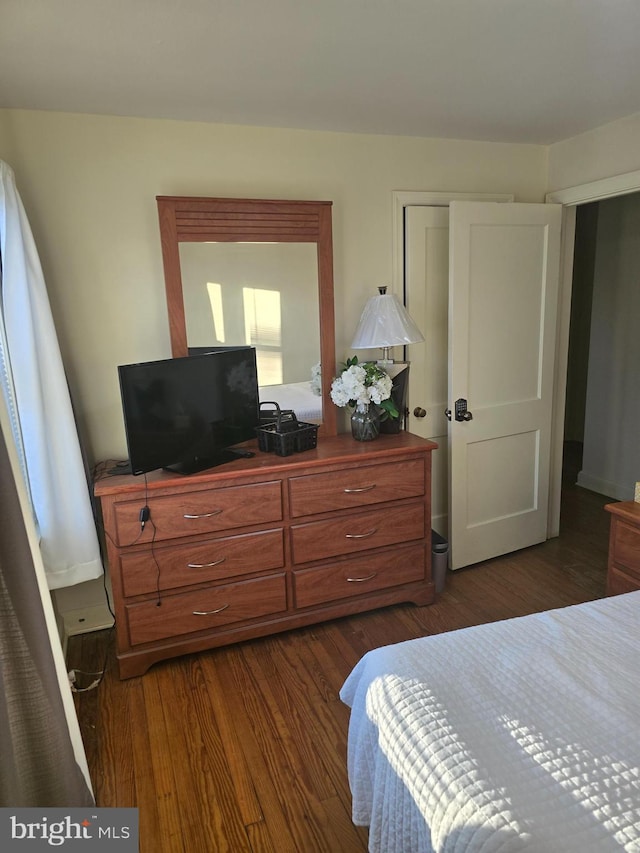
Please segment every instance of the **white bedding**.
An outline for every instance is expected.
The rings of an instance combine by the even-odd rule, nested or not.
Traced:
[[[311,382],[290,383],[281,385],[263,386],[259,387],[259,396],[260,402],[277,402],[281,409],[293,410],[298,420],[306,422],[318,422],[322,420],[322,399],[311,390]]]
[[[371,651],[358,663],[343,686],[340,698],[352,708],[347,753],[354,823],[369,826],[369,850],[384,853],[484,853],[526,850],[547,853],[640,851],[640,591],[594,602],[419,639]]]

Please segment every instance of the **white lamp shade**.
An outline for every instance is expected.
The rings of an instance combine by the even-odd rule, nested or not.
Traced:
[[[386,293],[386,288],[381,286],[379,295],[370,298],[365,305],[351,347],[355,349],[385,348],[416,343],[424,341],[423,335],[412,319],[404,306],[395,295]]]

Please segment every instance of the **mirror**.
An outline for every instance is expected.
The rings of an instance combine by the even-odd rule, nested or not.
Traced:
[[[190,349],[249,344],[257,348],[262,400],[275,399],[283,408],[293,408],[300,420],[321,420],[320,434],[335,435],[337,431],[336,411],[329,397],[335,362],[331,202],[197,198],[157,196],[172,354],[175,358],[187,355]],[[314,381],[314,366],[322,363],[321,375]]]
[[[188,347],[253,345],[256,349],[259,385],[264,386],[309,382],[313,366],[320,362],[320,340],[318,323],[309,323],[304,335],[300,334],[299,317],[318,317],[318,296],[316,246],[311,243],[181,243],[180,248],[180,261]],[[317,411],[321,404],[318,396],[312,404]]]

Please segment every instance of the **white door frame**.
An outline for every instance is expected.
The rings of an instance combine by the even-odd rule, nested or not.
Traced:
[[[558,313],[555,390],[554,395],[554,413],[551,442],[551,468],[548,537],[558,536],[560,527],[560,512],[566,390],[573,269],[576,209],[579,205],[624,195],[640,191],[640,171],[635,171],[547,193],[544,200],[548,203],[559,203],[563,205],[561,260]]]

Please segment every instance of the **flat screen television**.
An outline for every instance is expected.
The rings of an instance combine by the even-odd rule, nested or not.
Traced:
[[[187,474],[215,466],[248,453],[232,449],[236,445],[254,437],[259,418],[259,408],[255,349],[250,347],[210,352],[205,354],[118,366],[118,370],[129,459],[132,474],[140,474],[160,468]]]

